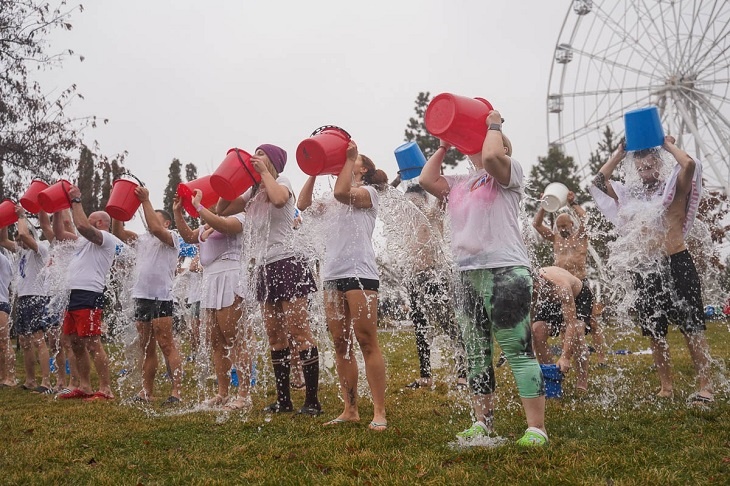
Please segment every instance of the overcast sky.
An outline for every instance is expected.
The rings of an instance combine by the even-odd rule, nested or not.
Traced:
[[[284,172],[298,191],[305,179],[295,160],[296,146],[316,128],[327,123],[341,126],[350,132],[361,150],[393,178],[398,170],[392,150],[403,142],[405,128],[419,91],[446,92],[487,98],[506,118],[505,130],[515,145],[514,155],[527,170],[547,149],[545,101],[553,50],[570,1],[442,0],[288,1],[93,0],[72,17],[73,31],[54,34],[51,50],[70,48],[85,57],[84,63],[70,57],[61,68],[44,75],[44,86],[59,90],[74,82],[85,97],[72,107],[73,114],[94,114],[111,122],[89,133],[107,154],[129,151],[125,166],[149,185],[154,205],[161,205],[169,164],[174,157],[197,164],[201,176],[213,172],[230,148],[237,146],[251,152],[261,143],[278,144],[287,150],[290,159]]]

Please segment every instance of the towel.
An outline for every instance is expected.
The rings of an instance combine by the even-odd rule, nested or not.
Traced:
[[[618,224],[618,215],[621,205],[629,200],[634,198],[624,184],[612,180],[611,185],[619,200],[614,199],[593,185],[589,186],[589,192],[593,197],[597,207],[606,218],[614,224]],[[683,225],[683,233],[685,238],[691,229],[698,211],[702,188],[702,164],[696,160],[692,181],[692,185],[685,212],[686,216]],[[677,179],[681,166],[676,164],[669,179],[665,182],[661,192],[662,203],[664,208],[668,208],[675,196]]]

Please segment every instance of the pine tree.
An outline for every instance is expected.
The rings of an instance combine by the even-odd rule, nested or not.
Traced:
[[[110,196],[113,182],[113,176],[111,164],[108,162],[104,162],[102,165],[101,176],[100,174],[101,182],[100,191],[97,208],[105,208]],[[91,210],[87,210],[87,212]]]
[[[193,163],[189,163],[185,165],[185,167],[186,181],[190,181],[194,180],[198,178],[196,165]]]
[[[407,142],[414,141],[418,144],[426,158],[430,158],[440,145],[440,140],[429,133],[426,128],[425,123],[425,113],[430,101],[430,92],[419,92],[415,102],[415,109],[416,117],[411,117],[405,131],[405,139]],[[444,159],[442,166],[448,166],[455,167],[464,158],[457,150],[449,150]]]
[[[82,205],[89,212],[98,210],[98,201],[94,189],[94,180],[95,176],[94,157],[92,152],[85,145],[81,149],[79,160],[77,166],[77,176],[78,174],[77,186],[81,192]]]
[[[172,215],[173,213],[173,208],[174,198],[176,197],[178,185],[182,182],[181,175],[181,171],[182,165],[178,158],[174,158],[170,164],[168,176],[168,182],[164,192],[163,205],[163,209],[167,211]]]

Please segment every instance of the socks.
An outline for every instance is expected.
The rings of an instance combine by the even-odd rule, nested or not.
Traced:
[[[316,346],[299,352],[306,388],[306,393],[305,404],[310,405],[319,404],[318,397],[317,398],[318,391],[319,365],[318,349]]]
[[[289,347],[284,349],[276,351],[272,349],[271,354],[272,363],[276,382],[277,396],[277,402],[283,405],[291,403],[290,388],[290,380],[291,356]]]

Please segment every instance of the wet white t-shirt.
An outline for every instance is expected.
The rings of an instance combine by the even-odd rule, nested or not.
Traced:
[[[250,225],[251,237],[249,241],[253,244],[251,255],[255,260],[256,265],[264,265],[295,256],[294,241],[294,224],[295,202],[292,186],[288,178],[280,175],[275,181],[279,184],[284,185],[289,190],[289,198],[283,207],[277,208],[270,202],[266,193],[263,189],[263,185],[259,186],[258,192],[251,198],[252,189],[248,190],[243,196]]]
[[[204,268],[210,266],[215,260],[224,260],[239,261],[240,259],[243,246],[243,233],[229,234],[222,233],[214,231],[208,235],[205,241],[200,241],[199,245],[200,257],[200,263]],[[239,220],[243,228],[245,219],[244,213],[239,213],[231,216]],[[204,231],[202,226],[198,229],[199,235]]]
[[[503,186],[483,169],[474,171],[466,175],[444,176],[450,187],[447,208],[451,233],[451,247],[454,259],[460,270],[485,269],[530,265],[528,253],[519,228],[520,203],[523,193],[523,172],[519,163],[511,158],[511,171],[509,185]]]
[[[9,289],[12,278],[12,267],[9,259],[0,251],[0,303],[9,303]]]
[[[107,231],[101,231],[102,237],[102,244],[98,245],[81,236],[76,242],[76,248],[68,267],[68,289],[73,290],[84,290],[102,293],[116,253],[117,246],[123,246],[122,241]]]
[[[132,291],[132,298],[169,301],[173,300],[172,291],[180,246],[180,239],[176,231],[168,230],[171,235],[174,246],[168,245],[149,232],[138,236],[136,243],[136,269],[137,278]]]
[[[372,208],[357,208],[353,206],[335,201],[329,202],[325,215],[329,223],[326,236],[324,263],[322,271],[322,280],[331,280],[354,277],[368,279],[379,280],[372,239],[378,208],[379,197],[376,188],[369,186],[361,186],[369,192],[372,204]]]
[[[50,245],[49,241],[38,241],[38,252],[28,249],[19,249],[18,270],[18,296],[42,296],[47,295],[44,282],[40,276],[48,262]]]

